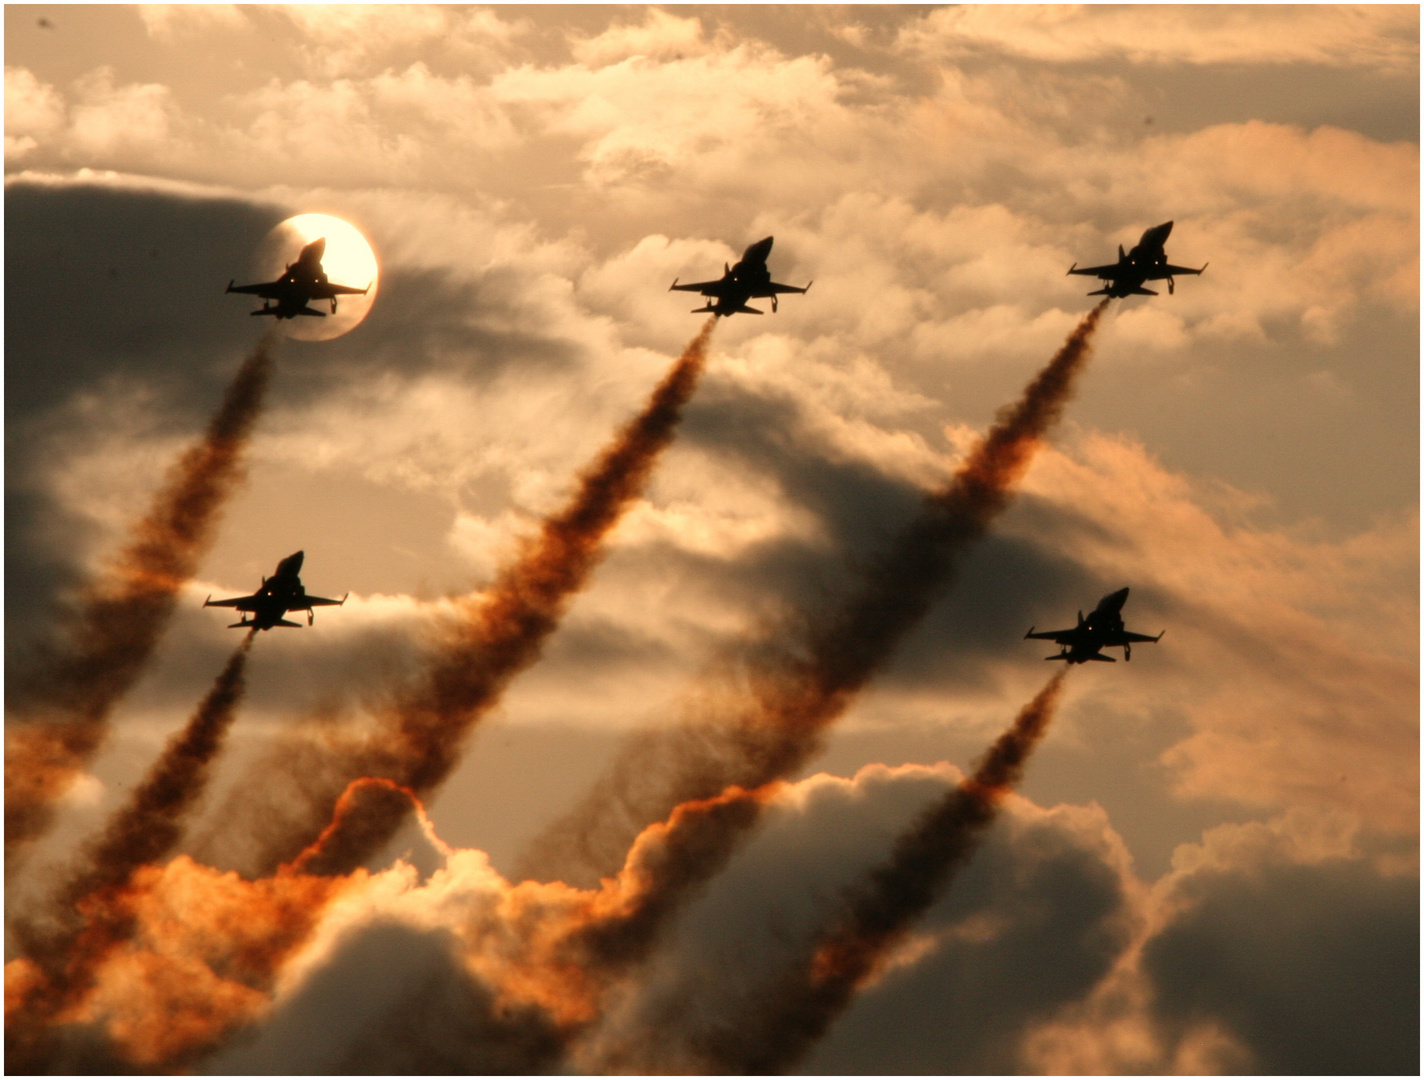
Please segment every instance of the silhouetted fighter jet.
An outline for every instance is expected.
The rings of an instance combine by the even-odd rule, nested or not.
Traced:
[[[270,315],[279,320],[299,316],[325,317],[325,313],[308,306],[310,300],[329,300],[332,315],[337,312],[337,295],[366,294],[370,287],[358,288],[330,283],[321,263],[326,243],[325,238],[318,238],[302,248],[297,261],[288,265],[284,274],[274,281],[236,287],[231,280],[225,292],[256,295],[264,300],[263,308],[249,313],[256,316]],[[278,301],[275,307],[270,305],[273,300]]]
[[[344,604],[346,596],[339,600],[311,596],[307,594],[298,575],[304,558],[304,551],[299,551],[280,561],[273,576],[263,578],[261,587],[257,593],[247,596],[214,601],[209,596],[203,607],[232,607],[244,613],[239,623],[231,624],[229,628],[249,628],[255,630],[266,630],[275,626],[296,627],[300,624],[282,618],[288,611],[307,610],[309,626],[314,622],[314,606],[339,606]]]
[[[803,294],[812,286],[798,287],[772,282],[766,263],[774,238],[768,237],[749,246],[738,263],[729,267],[724,264],[724,275],[720,280],[697,283],[679,284],[676,279],[669,290],[697,292],[716,301],[698,309],[692,309],[695,313],[710,312],[723,317],[736,313],[764,314],[759,310],[747,306],[747,300],[754,298],[770,298],[773,312],[778,308],[778,294],[792,293]]]
[[[1159,295],[1143,287],[1146,281],[1167,280],[1169,293],[1174,293],[1174,275],[1200,275],[1206,268],[1206,264],[1200,269],[1170,265],[1163,246],[1174,224],[1169,221],[1145,231],[1137,245],[1126,253],[1120,244],[1118,263],[1088,268],[1077,268],[1076,263],[1067,273],[1099,277],[1105,284],[1104,288],[1091,292],[1086,295],[1103,295],[1114,298],[1122,298],[1131,295]]]
[[[1115,662],[1115,658],[1101,654],[1101,649],[1109,647],[1124,647],[1126,660],[1130,660],[1132,642],[1157,642],[1163,634],[1156,637],[1125,631],[1121,612],[1130,591],[1125,587],[1102,598],[1096,608],[1085,618],[1080,609],[1077,627],[1060,631],[1036,632],[1031,628],[1024,638],[1054,641],[1062,647],[1062,652],[1044,659],[1051,660],[1064,660],[1071,664],[1093,661]]]

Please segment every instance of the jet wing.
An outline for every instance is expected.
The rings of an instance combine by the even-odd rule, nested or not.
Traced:
[[[241,286],[235,286],[231,281],[225,292],[232,293],[255,295],[266,298],[279,298],[283,293],[280,287],[280,282],[263,283]]]
[[[1071,275],[1085,275],[1108,279],[1115,279],[1119,274],[1119,264],[1111,264],[1097,267],[1079,268],[1075,264],[1067,273]]]
[[[1153,268],[1147,276],[1148,280],[1160,280],[1180,275],[1199,275],[1206,269],[1205,265],[1201,268],[1191,268],[1172,265],[1169,264]]]
[[[1071,644],[1076,635],[1076,628],[1059,631],[1036,632],[1032,629],[1025,635],[1025,639],[1049,640],[1059,644]]]
[[[1127,631],[1120,631],[1110,635],[1111,640],[1106,644],[1111,645],[1139,642],[1157,642],[1162,635],[1153,636]]]
[[[778,294],[804,294],[810,288],[810,284],[805,287],[798,287],[772,282],[766,287],[753,292],[752,297],[768,297]]]
[[[314,597],[309,595],[305,597],[305,602],[310,606],[339,606],[343,605],[347,597],[338,600],[326,598]]]
[[[720,296],[725,281],[720,280],[697,283],[680,284],[676,281],[670,287],[670,291],[684,291],[695,292],[711,296]]]
[[[258,594],[213,601],[210,596],[203,606],[208,607],[219,607],[224,606],[242,609],[244,605],[250,604],[258,599]]]

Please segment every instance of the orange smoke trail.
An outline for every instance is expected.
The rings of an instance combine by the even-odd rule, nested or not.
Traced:
[[[697,750],[678,761],[671,794],[684,795],[668,817],[668,826],[651,826],[638,837],[617,879],[595,894],[582,910],[536,932],[531,954],[542,973],[519,976],[525,986],[553,978],[556,989],[545,992],[570,1041],[583,1029],[610,986],[651,953],[670,915],[722,868],[759,819],[768,794],[818,748],[820,735],[890,656],[896,643],[922,618],[964,551],[1008,505],[1013,486],[1023,474],[1044,431],[1057,419],[1088,356],[1088,343],[1105,305],[1101,304],[1085,317],[1015,405],[1005,410],[944,489],[927,497],[925,511],[906,529],[857,594],[834,616],[815,625],[801,650],[784,652],[753,675],[753,699],[710,759],[705,741],[691,744]],[[1010,750],[997,745],[982,776],[999,777]],[[1050,706],[1060,680],[1053,681],[1042,700]],[[704,791],[714,783],[721,795]]]
[[[87,845],[41,916],[48,921],[18,920],[9,928],[13,939],[44,980],[45,991],[28,999],[28,1007],[17,1013],[7,1030],[34,1029],[82,997],[92,985],[97,967],[124,940],[132,927],[126,884],[139,868],[165,857],[179,841],[184,818],[206,787],[210,766],[219,751],[243,692],[245,667],[254,632],[248,632],[183,730],[171,739],[165,751],[97,840]]]
[[[171,615],[179,588],[192,577],[213,541],[220,512],[244,476],[245,452],[270,380],[276,338],[269,333],[243,362],[202,439],[183,454],[154,498],[147,515],[134,526],[129,541],[86,591],[65,651],[38,665],[11,699],[19,722],[7,723],[5,759],[5,844],[7,864],[50,825],[53,805],[100,746],[111,710],[138,678]]]
[[[99,1072],[185,1068],[217,1048],[236,1029],[253,1020],[268,1003],[280,967],[309,939],[330,899],[367,878],[363,870],[344,878],[305,872],[304,864],[322,859],[323,845],[339,839],[371,791],[396,796],[429,824],[415,794],[385,780],[365,778],[352,783],[341,799],[333,823],[296,863],[280,867],[273,876],[252,881],[205,867],[182,855],[165,866],[141,865],[126,880],[102,885],[76,902],[77,926],[61,941],[51,937],[47,954],[6,964],[6,1060],[10,1071],[63,1071],[73,1051],[63,1025],[102,1019],[109,1045],[94,1050],[92,1033],[87,1041]]]
[[[806,966],[771,985],[731,1032],[701,1038],[695,1048],[711,1073],[752,1074],[781,1073],[793,1068],[850,1002],[858,986],[875,971],[877,965],[942,892],[950,878],[970,859],[1006,794],[1019,783],[1028,758],[1052,720],[1067,669],[1058,671],[993,745],[970,777],[923,813],[898,840],[889,859],[874,870],[850,896],[845,914],[822,936]]]
[[[969,548],[1007,507],[1045,432],[1058,419],[1089,356],[1090,339],[1106,306],[1106,300],[1088,313],[1015,404],[1004,409],[943,490],[928,495],[923,509],[870,571],[858,591],[838,610],[815,620],[805,632],[783,631],[777,637],[794,643],[788,648],[764,641],[749,673],[750,699],[732,708],[732,718],[717,728],[687,727],[636,742],[580,806],[535,844],[531,870],[546,877],[572,864],[594,860],[597,873],[607,872],[604,852],[627,850],[627,823],[660,820],[684,800],[706,798],[732,785],[754,788],[795,772],[819,748],[821,735],[888,660],[901,640],[925,615]]]
[[[265,863],[259,869],[296,857],[330,818],[337,797],[355,776],[385,776],[419,793],[427,793],[443,781],[455,764],[468,731],[498,702],[512,678],[535,662],[573,597],[584,587],[604,551],[604,539],[643,490],[659,455],[670,443],[685,406],[698,384],[715,320],[710,318],[659,384],[644,409],[624,427],[581,477],[570,503],[548,519],[486,591],[463,599],[459,620],[442,643],[419,682],[398,691],[382,719],[382,728],[364,748],[304,755],[298,749],[273,765],[266,787],[271,793],[283,788],[282,802],[271,797],[251,819],[265,846]],[[344,874],[377,852],[399,827],[406,809],[397,801],[371,800],[363,811],[367,824],[343,832],[344,848],[329,847],[321,864],[327,872]],[[286,787],[297,787],[299,799],[288,798]]]

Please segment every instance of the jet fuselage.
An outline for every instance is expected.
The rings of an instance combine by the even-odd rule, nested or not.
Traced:
[[[1061,647],[1060,653],[1044,659],[1063,660],[1072,665],[1092,661],[1114,662],[1114,658],[1103,654],[1101,649],[1121,646],[1125,651],[1125,659],[1131,660],[1131,644],[1138,642],[1154,642],[1160,639],[1161,633],[1155,637],[1126,631],[1121,613],[1129,594],[1129,589],[1125,587],[1103,597],[1093,611],[1085,617],[1080,610],[1076,626],[1060,631],[1036,632],[1032,627],[1024,638],[1053,641]]]
[[[778,309],[778,295],[788,293],[805,293],[811,286],[795,287],[773,282],[766,263],[774,242],[774,237],[767,237],[748,246],[738,262],[731,266],[724,265],[724,276],[718,280],[698,283],[680,284],[675,280],[670,290],[698,292],[708,299],[708,303],[693,312],[709,312],[719,317],[727,317],[736,313],[763,314],[760,310],[748,307],[748,301],[754,298],[770,298],[773,312]]]
[[[325,317],[325,313],[308,306],[311,300],[329,301],[332,315],[337,312],[337,297],[341,295],[364,295],[371,287],[358,288],[331,283],[322,265],[325,248],[325,238],[318,238],[302,248],[296,262],[288,265],[283,275],[274,281],[239,287],[230,282],[226,292],[259,296],[264,302],[263,308],[249,313],[258,316],[270,315],[279,320],[300,316]]]
[[[280,561],[273,575],[264,579],[258,591],[250,596],[212,601],[210,596],[203,606],[222,606],[231,607],[244,614],[240,622],[229,627],[266,630],[276,626],[294,627],[300,625],[283,618],[290,611],[307,611],[310,625],[314,619],[313,606],[338,606],[344,603],[345,597],[341,601],[307,595],[299,576],[305,552],[299,551]]]
[[[1073,274],[1097,276],[1105,283],[1104,287],[1087,295],[1102,295],[1112,298],[1124,298],[1131,295],[1159,295],[1144,287],[1147,281],[1167,280],[1169,293],[1174,293],[1176,275],[1199,275],[1206,267],[1198,269],[1171,265],[1165,251],[1165,242],[1172,230],[1174,222],[1169,221],[1145,230],[1139,241],[1131,250],[1126,252],[1119,246],[1118,263],[1086,268],[1071,267],[1068,273]]]

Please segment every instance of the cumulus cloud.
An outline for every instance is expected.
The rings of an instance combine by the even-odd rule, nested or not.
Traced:
[[[53,86],[43,83],[27,68],[5,65],[5,158],[7,163],[20,160],[40,146],[40,140],[47,138],[65,123],[65,107],[62,97]]]

